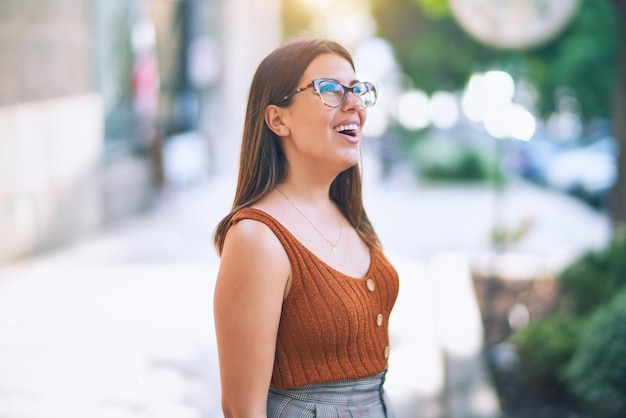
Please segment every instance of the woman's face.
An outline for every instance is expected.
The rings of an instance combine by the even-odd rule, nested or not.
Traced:
[[[353,93],[348,93],[345,102],[336,108],[331,108],[323,103],[312,87],[293,96],[292,103],[286,110],[285,121],[289,129],[289,135],[282,140],[287,157],[292,163],[301,164],[311,163],[320,168],[326,167],[342,171],[358,163],[360,154],[359,149],[362,131],[366,118],[366,111],[361,108],[360,100]],[[306,86],[314,80],[322,78],[336,80],[347,86],[352,86],[358,81],[350,63],[344,58],[335,54],[323,54],[313,60],[300,79],[298,87]]]

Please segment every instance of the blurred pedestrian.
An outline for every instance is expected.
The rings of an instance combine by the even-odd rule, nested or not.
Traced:
[[[221,261],[215,292],[214,306],[222,391],[222,406],[226,417],[346,416],[376,418],[391,416],[383,388],[389,353],[388,319],[398,291],[398,275],[382,253],[379,240],[363,208],[359,162],[361,134],[367,115],[366,109],[374,105],[377,95],[374,84],[357,80],[352,59],[347,50],[335,42],[319,39],[297,39],[282,45],[261,62],[252,81],[245,122],[237,188],[232,211],[217,225],[214,238]]]

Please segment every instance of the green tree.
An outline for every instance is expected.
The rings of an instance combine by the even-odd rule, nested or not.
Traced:
[[[612,104],[610,97],[615,83],[617,39],[617,20],[611,3],[606,0],[583,0],[576,16],[566,30],[551,42],[537,48],[521,52],[529,78],[537,85],[541,94],[540,110],[546,113],[554,110],[554,92],[561,87],[566,87],[572,90],[581,104],[583,118],[610,117]]]
[[[616,77],[613,110],[614,133],[615,137],[618,141],[620,152],[618,158],[618,178],[613,190],[611,198],[611,217],[615,224],[620,223],[626,223],[626,116],[626,9],[626,0],[612,0],[615,10],[618,22],[617,26],[618,30],[618,53]]]
[[[379,24],[379,32],[381,36],[390,40],[396,49],[400,64],[417,85],[427,91],[439,89],[462,87],[472,72],[493,67],[503,68],[517,76],[523,76],[533,82],[540,92],[539,110],[545,115],[555,110],[554,94],[560,87],[567,87],[575,93],[581,103],[583,116],[588,119],[598,116],[609,117],[611,109],[611,100],[607,98],[615,83],[615,64],[617,32],[617,20],[610,0],[583,0],[579,12],[566,30],[548,43],[527,50],[496,50],[473,39],[460,28],[448,9],[446,0],[374,0],[373,12]]]
[[[394,47],[398,61],[404,71],[417,87],[428,92],[440,89],[461,89],[471,73],[482,66],[492,63],[497,59],[498,51],[491,50],[466,35],[450,16],[446,3],[442,0],[373,0],[372,11],[378,24],[378,31],[380,36],[390,41]]]
[[[493,67],[504,69],[516,76],[523,76],[536,86],[540,94],[538,109],[544,116],[553,112],[558,104],[554,99],[557,88],[566,87],[573,91],[581,104],[582,116],[586,120],[596,117],[611,118],[615,137],[621,150],[618,161],[618,179],[611,198],[611,215],[614,223],[626,221],[626,0],[582,0],[579,12],[565,31],[548,43],[526,50],[496,50],[474,40],[461,29],[450,14],[446,0],[373,0],[373,11],[379,26],[379,35],[389,40],[394,45],[400,65],[418,87],[428,92],[439,89],[456,89],[461,88],[472,72]]]

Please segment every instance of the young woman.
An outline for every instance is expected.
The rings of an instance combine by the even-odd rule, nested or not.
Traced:
[[[221,261],[215,292],[214,309],[221,379],[223,411],[226,417],[390,417],[390,411],[382,389],[389,353],[388,319],[398,291],[398,274],[382,254],[379,241],[363,207],[359,165],[361,135],[368,108],[374,105],[377,93],[374,84],[357,80],[351,56],[343,47],[332,41],[317,39],[297,39],[282,45],[262,61],[252,81],[245,122],[237,188],[232,211],[217,225],[214,238]]]

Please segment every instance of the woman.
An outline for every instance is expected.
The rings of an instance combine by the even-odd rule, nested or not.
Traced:
[[[297,39],[281,46],[262,61],[253,79],[248,102],[236,194],[232,211],[217,225],[214,238],[221,261],[215,291],[214,309],[220,368],[223,410],[226,417],[330,417],[349,416],[374,418],[390,416],[382,389],[389,354],[388,319],[398,291],[397,273],[382,254],[379,241],[363,209],[359,165],[361,133],[366,119],[366,109],[376,102],[376,90],[373,84],[356,80],[352,57],[343,47],[331,41],[315,39]]]

